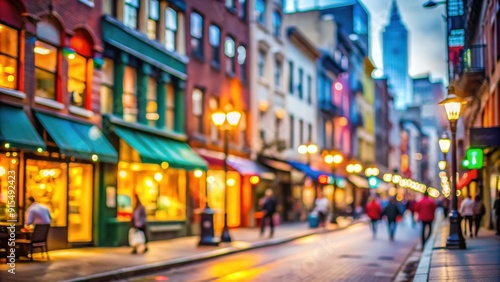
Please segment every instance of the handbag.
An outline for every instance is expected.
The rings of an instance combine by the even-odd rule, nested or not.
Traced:
[[[145,243],[145,237],[144,233],[140,230],[136,228],[130,228],[129,233],[129,244],[131,247],[135,247],[137,246]]]

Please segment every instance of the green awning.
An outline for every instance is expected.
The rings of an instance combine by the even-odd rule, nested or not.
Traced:
[[[58,146],[62,154],[86,160],[92,160],[92,155],[97,155],[97,161],[111,163],[118,163],[118,155],[116,151],[106,138],[98,127],[92,124],[82,123],[40,113],[34,113],[42,125]]]
[[[22,108],[13,107],[5,105],[0,105],[0,142],[1,146],[6,146],[12,148],[18,148],[36,151],[40,148],[45,150],[46,146],[43,140],[29,120]]]
[[[136,150],[140,155],[143,163],[149,163],[160,164],[164,162],[168,163],[170,167],[188,170],[194,170],[198,169],[203,170],[207,170],[207,163],[189,147],[186,143],[150,133],[142,132],[124,127],[115,125],[113,128],[114,132],[130,146]]]

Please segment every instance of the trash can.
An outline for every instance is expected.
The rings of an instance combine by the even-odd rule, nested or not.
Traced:
[[[319,217],[318,213],[314,212],[312,212],[308,215],[308,219],[309,227],[312,228],[317,228],[319,225]]]

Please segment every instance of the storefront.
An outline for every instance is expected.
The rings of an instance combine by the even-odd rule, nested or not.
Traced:
[[[1,131],[3,149],[9,150],[0,154],[1,199],[3,214],[5,214],[5,198],[8,193],[4,184],[5,171],[14,170],[17,177],[16,190],[19,224],[25,224],[26,200],[31,196],[38,202],[48,207],[52,218],[51,227],[48,239],[48,245],[51,250],[80,246],[91,246],[95,244],[94,213],[94,194],[99,191],[99,186],[96,180],[99,179],[98,168],[104,163],[117,163],[118,155],[98,127],[92,124],[39,112],[34,113],[35,120],[40,126],[41,137],[22,109],[1,105],[0,110],[3,125]]]
[[[228,170],[226,183],[228,188],[227,193],[227,199],[228,227],[252,227],[256,225],[256,214],[259,210],[255,206],[259,199],[256,196],[255,191],[263,189],[270,188],[271,183],[275,178],[275,174],[269,170],[253,161],[240,157],[229,155],[227,160]],[[199,213],[205,205],[207,197],[210,208],[215,209],[214,224],[216,232],[222,230],[223,223],[225,196],[225,188],[224,181],[225,177],[224,168],[224,154],[207,150],[199,149],[197,152],[206,160],[209,166],[206,176],[206,187],[201,182],[195,190],[202,195],[196,212]],[[208,187],[207,196],[204,196],[206,188]]]
[[[197,174],[207,170],[206,162],[200,157],[185,143],[186,137],[182,135],[160,130],[147,126],[125,122],[117,117],[105,116],[104,121],[106,133],[118,149],[119,161],[117,165],[106,166],[103,180],[105,189],[101,190],[100,213],[100,245],[110,245],[114,246],[127,244],[128,231],[133,210],[136,205],[135,194],[146,208],[150,239],[157,240],[179,237],[187,235],[189,231],[188,204],[187,194],[189,183],[197,183]]]

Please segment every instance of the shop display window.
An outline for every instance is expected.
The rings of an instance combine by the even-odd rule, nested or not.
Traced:
[[[186,220],[186,171],[170,168],[164,169],[159,165],[149,164],[120,162],[118,173],[118,190],[117,201],[118,205],[117,216],[118,220],[128,221],[131,220],[133,210],[136,204],[134,194],[137,194],[147,211],[148,221]]]
[[[71,104],[78,107],[85,107],[86,104],[87,72],[88,59],[78,54],[73,55],[75,56],[68,60],[68,92],[71,96]]]
[[[66,226],[67,212],[67,164],[65,163],[44,161],[40,160],[34,160],[28,159],[26,162],[26,198],[33,197],[39,203],[48,207],[52,218],[52,226],[63,227],[61,226]]]
[[[19,216],[18,210],[19,202],[18,197],[19,191],[18,187],[19,167],[19,161],[18,156],[16,152],[9,152],[5,153],[0,153],[0,221],[5,221],[15,219],[9,216],[12,214],[8,211],[8,206],[15,206],[16,216]],[[11,192],[9,194],[9,186],[13,186],[17,189],[14,190],[15,193]],[[8,173],[12,171],[15,173]],[[14,180],[14,183],[11,182]],[[11,204],[16,203],[13,205]]]
[[[224,171],[220,170],[209,170],[207,173],[207,178],[208,200],[210,207],[218,211],[214,217],[214,226],[218,229],[223,227],[223,219],[225,198]],[[236,227],[240,225],[241,204],[240,197],[240,192],[241,186],[240,175],[236,172],[232,171],[228,171],[227,179],[228,193],[228,206],[227,204],[228,224],[229,227]]]
[[[18,49],[19,47],[18,30],[14,29],[0,23],[0,87],[12,89],[17,89],[18,64]]]
[[[90,242],[92,239],[92,202],[93,172],[93,168],[91,164],[70,163],[69,168],[68,199],[68,242]]]

